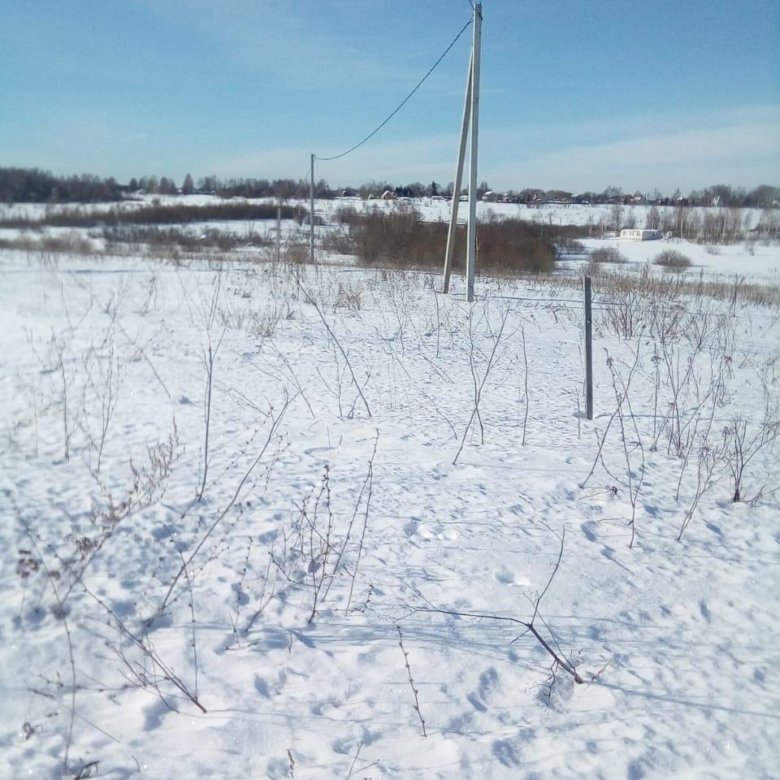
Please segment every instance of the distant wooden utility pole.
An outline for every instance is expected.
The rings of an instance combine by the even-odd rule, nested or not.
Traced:
[[[314,264],[314,196],[315,192],[314,175],[314,166],[315,154],[311,152],[310,163],[310,262]]]
[[[457,226],[457,218],[466,144],[469,133],[471,139],[469,181],[469,198],[466,267],[467,289],[467,300],[471,303],[474,299],[474,281],[476,266],[477,227],[476,220],[479,106],[479,91],[481,44],[482,4],[478,2],[474,4],[472,52],[470,59],[455,182],[452,198],[452,210],[444,266],[443,292],[448,292]]]
[[[276,232],[275,255],[275,262],[278,264],[281,258],[281,227],[282,205],[282,201],[280,197],[277,207]]]

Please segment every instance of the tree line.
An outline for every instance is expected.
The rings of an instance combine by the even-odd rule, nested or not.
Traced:
[[[60,176],[35,168],[0,168],[0,202],[10,203],[21,202],[83,203],[116,201],[139,194],[167,195],[203,193],[224,197],[264,198],[271,197],[283,200],[309,197],[310,185],[308,179],[220,178],[214,175],[194,179],[191,174],[186,174],[179,187],[173,177],[151,175],[131,178],[126,184],[121,184],[113,177],[103,178],[90,174]],[[486,181],[478,186],[478,196],[515,203],[537,204],[553,202],[634,205],[717,206],[731,208],[772,208],[780,206],[780,187],[761,185],[751,189],[720,184],[683,194],[679,189],[670,195],[664,195],[656,190],[651,193],[626,193],[619,187],[610,186],[600,192],[588,191],[579,193],[531,188],[494,193]],[[453,197],[453,182],[447,184],[414,182],[399,186],[383,180],[366,182],[358,186],[334,189],[323,178],[314,183],[315,197],[328,199],[340,196],[379,197],[389,191],[399,197]]]
[[[17,202],[96,202],[117,201],[122,198],[123,187],[112,177],[104,179],[90,174],[67,176],[54,176],[48,172],[37,169],[21,168],[0,168],[0,202],[12,203]]]

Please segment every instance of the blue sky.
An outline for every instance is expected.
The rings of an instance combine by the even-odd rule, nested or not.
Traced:
[[[131,176],[168,175],[180,182],[185,174],[274,178],[307,176],[310,151],[325,157],[349,148],[384,119],[436,60],[472,13],[467,0],[0,0],[0,166],[38,166],[58,173],[95,173],[127,181]],[[780,2],[763,0],[484,0],[479,178],[498,188],[602,189],[607,186],[668,192],[724,183],[748,187],[780,181]],[[317,164],[316,175],[336,186],[382,178],[398,183],[453,180],[470,42],[468,30],[405,108],[363,148],[338,161]]]

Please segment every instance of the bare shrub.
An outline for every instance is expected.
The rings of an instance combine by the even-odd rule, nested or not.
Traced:
[[[361,262],[399,268],[438,268],[443,257],[447,240],[448,226],[445,222],[424,222],[420,213],[407,206],[388,212],[376,208],[371,212],[363,215],[348,209],[340,218],[349,227],[349,235],[354,243],[354,251]],[[587,228],[573,225],[545,225],[542,235],[536,223],[524,220],[492,218],[478,225],[478,272],[496,275],[510,275],[526,273],[546,273],[552,270],[557,256],[584,254],[585,248],[577,239],[587,235]],[[462,271],[465,257],[465,230],[459,229],[455,235],[454,270]],[[341,238],[331,238],[338,248]]]
[[[268,203],[255,203],[243,200],[199,205],[180,203],[163,203],[158,200],[150,204],[134,208],[123,208],[115,207],[108,210],[86,209],[77,207],[47,211],[40,220],[26,216],[0,217],[0,227],[15,228],[30,228],[42,225],[61,227],[115,227],[121,225],[170,225],[213,221],[258,220],[271,220],[277,218],[277,208],[281,208],[282,219],[292,219],[301,216],[301,207]]]
[[[89,240],[79,235],[68,234],[57,236],[47,236],[41,239],[41,249],[45,251],[69,253],[83,255],[92,253],[92,246]]]
[[[168,249],[180,249],[187,252],[210,251],[228,252],[245,245],[257,246],[270,245],[270,240],[253,232],[243,235],[211,228],[198,233],[178,227],[161,228],[152,226],[124,225],[123,226],[103,228],[103,236],[108,245],[142,244],[153,250]]]
[[[404,645],[403,636],[400,625],[396,624],[396,628],[399,636],[399,645],[404,657],[405,667],[407,672],[408,680],[414,699],[414,709],[416,712],[422,728],[422,735],[427,738],[427,733],[424,719],[420,708],[419,699],[419,691],[415,685],[409,660],[409,654]]]
[[[344,359],[347,368],[349,372],[358,395],[362,401],[369,419],[372,415],[367,399],[364,394],[363,389],[356,376],[352,365],[346,352],[324,315],[321,308],[316,301],[300,282],[300,280],[296,280],[297,285],[307,300],[315,309],[334,344]],[[350,414],[350,418],[354,411],[355,404],[353,404],[353,410]]]
[[[203,473],[200,488],[197,494],[196,500],[200,502],[202,500],[207,480],[209,463],[209,444],[211,421],[211,415],[213,380],[215,362],[224,336],[225,330],[214,348],[213,348],[209,337],[208,353],[203,355],[203,360],[206,373],[206,385],[204,419],[205,428],[204,435],[203,466]]]
[[[585,245],[580,241],[574,238],[568,236],[564,236],[555,242],[555,243],[558,256],[572,255],[576,256],[585,255],[587,252]]]
[[[644,481],[645,469],[645,454],[636,416],[632,408],[628,391],[632,376],[639,362],[640,348],[638,343],[634,362],[628,371],[628,375],[625,380],[616,368],[614,361],[607,351],[607,362],[612,378],[612,383],[617,405],[617,413],[626,469],[626,485],[631,506],[631,518],[629,522],[631,533],[629,548],[633,547],[636,533],[636,516],[638,497]],[[626,418],[631,421],[631,430],[627,427]],[[625,413],[623,409],[624,403],[626,408]]]
[[[605,327],[621,337],[630,339],[646,331],[668,334],[674,331],[677,318],[683,310],[675,306],[675,290],[671,284],[656,284],[646,265],[638,276],[605,272],[597,273],[597,290],[604,303],[603,312],[599,314],[598,327]]]
[[[484,430],[479,407],[485,385],[493,367],[497,349],[501,340],[510,311],[506,310],[502,318],[500,327],[498,331],[486,364],[482,378],[478,380],[477,370],[475,362],[475,343],[472,325],[472,318],[469,318],[469,329],[470,347],[469,360],[474,390],[474,407],[463,433],[459,448],[453,460],[453,465],[457,463],[459,457],[465,445],[467,436],[475,420],[479,424],[480,444],[484,444]]]
[[[606,263],[617,264],[626,263],[627,261],[626,257],[615,247],[601,247],[594,250],[590,253],[589,258],[591,263]]]
[[[386,213],[376,210],[350,225],[350,233],[354,238],[358,255],[362,261],[371,264],[380,263],[388,265],[433,265],[443,253],[444,246],[439,247],[436,234],[440,231],[434,225],[422,223],[418,212],[410,209]]]
[[[611,271],[603,264],[590,264],[587,270],[590,275],[598,277],[599,293],[609,300],[620,300],[624,295],[648,296],[666,304],[681,303],[682,298],[686,296],[732,302],[735,295],[735,283],[721,280],[709,280],[700,276],[695,279],[687,278],[683,275],[652,275],[648,266],[644,266],[639,274],[618,273]],[[747,284],[740,279],[738,287],[739,302],[774,308],[780,307],[780,288],[776,285],[756,283]],[[563,275],[556,277],[556,285],[581,289],[582,282],[580,277],[567,277]]]
[[[780,436],[780,419],[770,419],[767,414],[756,429],[750,430],[748,424],[748,420],[740,415],[736,415],[730,422],[723,432],[725,443],[725,457],[728,469],[731,474],[733,490],[732,501],[737,502],[744,500],[743,491],[743,480],[745,469],[759,452],[765,448],[773,448],[775,440]]]
[[[283,260],[288,263],[297,265],[301,264],[308,263],[310,259],[310,248],[306,243],[300,242],[292,242],[287,245],[282,256]]]
[[[657,449],[661,436],[665,433],[667,437],[667,454],[683,459],[684,468],[696,439],[700,424],[709,419],[708,431],[717,407],[725,405],[727,398],[726,379],[730,370],[730,353],[731,334],[726,320],[710,320],[700,313],[693,312],[685,315],[680,321],[678,332],[687,335],[688,345],[675,344],[670,336],[660,336],[660,352],[656,351],[657,368],[663,378],[666,399],[665,412],[656,431],[652,449]]]
[[[77,255],[87,255],[95,253],[95,249],[90,241],[82,236],[70,234],[55,236],[33,237],[26,235],[9,239],[0,239],[0,249],[16,249],[31,252],[72,254]]]
[[[654,258],[653,263],[666,269],[674,271],[681,271],[691,266],[692,262],[686,255],[676,250],[667,249],[663,251]]]
[[[183,576],[189,584],[189,568],[216,530],[229,514],[232,508],[236,505],[253,473],[263,459],[274,439],[282,420],[290,405],[290,401],[285,388],[283,404],[275,416],[272,409],[266,417],[270,422],[266,439],[244,473],[231,497],[222,510],[218,512],[206,530],[202,532],[185,557],[180,551],[181,564],[171,581],[158,607],[147,620],[147,625],[151,626],[157,619],[164,615],[168,606],[176,597],[175,592]],[[184,519],[196,502],[192,501],[180,516],[180,520]]]
[[[357,209],[353,206],[339,206],[334,213],[334,218],[337,224],[342,225],[349,225],[356,224],[359,220],[359,215]]]
[[[533,223],[517,219],[495,220],[478,227],[478,271],[498,275],[510,275],[520,273],[548,273],[553,270],[556,257],[556,244],[582,234],[568,228],[572,226],[551,226],[544,237],[539,236],[537,226]]]
[[[359,218],[350,228],[350,235],[354,238],[356,254],[364,263],[406,268],[438,268],[445,253],[448,226],[444,222],[432,223],[423,222],[419,213],[412,209],[400,209],[390,213],[375,211]],[[540,239],[535,225],[519,220],[498,220],[479,225],[478,238],[478,268],[480,272],[501,275],[525,272],[536,273],[549,273],[553,268],[557,253],[552,238]],[[465,232],[461,230],[456,233],[454,268],[462,271],[465,254]]]
[[[638,497],[644,482],[645,468],[645,453],[639,429],[629,396],[629,390],[639,363],[641,344],[637,342],[633,363],[625,368],[625,376],[621,375],[613,360],[607,351],[607,363],[612,379],[612,385],[616,401],[616,409],[609,417],[603,435],[599,437],[598,431],[594,429],[598,443],[598,448],[589,473],[580,485],[583,490],[594,474],[599,463],[610,476],[616,479],[605,463],[604,448],[609,432],[616,419],[618,423],[618,437],[621,442],[623,451],[626,477],[621,482],[627,491],[631,509],[631,517],[627,524],[631,529],[629,548],[633,547],[636,534],[636,517]],[[631,423],[631,428],[626,424],[628,419]]]
[[[277,307],[272,308],[260,311],[252,311],[249,318],[249,323],[247,329],[248,334],[255,338],[262,339],[271,338],[275,333],[278,325],[282,318],[282,313]]]
[[[362,296],[363,292],[362,288],[339,283],[337,294],[333,305],[334,309],[343,308],[353,311],[359,311],[362,306]]]
[[[480,233],[478,253],[479,270],[497,275],[520,273],[549,273],[553,270],[556,257],[554,245],[549,241],[537,238],[517,238],[510,235],[497,235],[493,243],[492,236],[483,237]]]
[[[373,488],[373,466],[378,440],[377,434],[365,478],[358,494],[351,514],[334,512],[330,481],[330,467],[325,463],[319,484],[311,486],[301,502],[296,502],[289,519],[281,522],[274,537],[268,556],[279,581],[272,586],[275,593],[280,594],[287,590],[306,591],[312,601],[307,623],[311,623],[317,615],[322,603],[326,601],[334,585],[345,578],[349,581],[348,593],[341,596],[346,615],[350,611],[368,526]],[[339,518],[349,518],[344,522],[339,522]]]
[[[324,251],[347,255],[355,253],[356,247],[355,242],[349,232],[339,228],[339,229],[328,230],[323,236],[321,244]]]
[[[723,454],[722,450],[709,444],[706,439],[697,452],[697,461],[696,484],[693,497],[686,511],[676,540],[680,541],[692,519],[695,511],[704,495],[712,488],[717,481],[717,475],[718,467],[722,465]]]

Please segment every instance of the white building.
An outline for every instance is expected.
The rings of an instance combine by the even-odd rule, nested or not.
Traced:
[[[660,230],[652,229],[622,229],[620,233],[620,238],[625,239],[641,241],[652,240],[658,240],[663,237]]]

